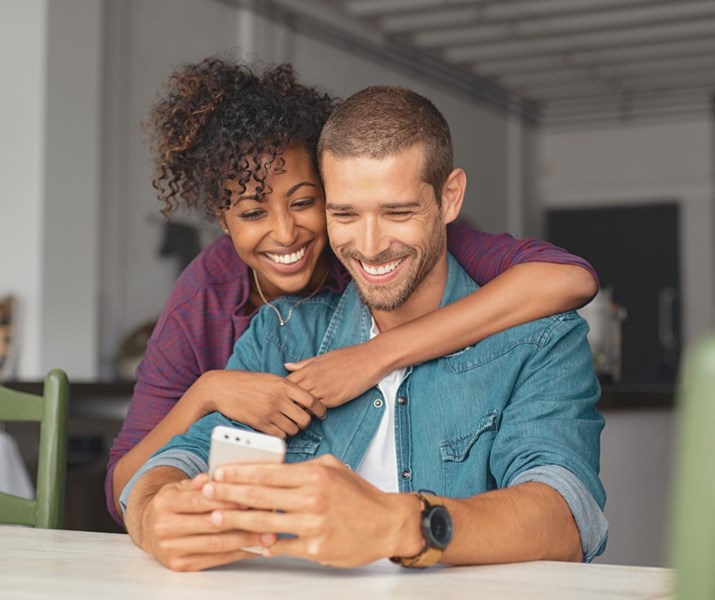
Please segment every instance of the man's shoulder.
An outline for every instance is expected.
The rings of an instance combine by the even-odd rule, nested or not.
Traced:
[[[521,324],[494,334],[475,345],[447,357],[453,360],[458,357],[472,364],[484,364],[498,358],[503,357],[516,350],[524,350],[529,355],[533,355],[554,344],[568,335],[576,335],[578,341],[574,347],[590,352],[586,339],[588,328],[586,321],[574,311],[568,311]]]
[[[508,341],[533,344],[540,347],[546,344],[555,337],[561,336],[572,330],[582,328],[585,336],[587,329],[586,321],[575,311],[571,310],[527,322],[502,331],[486,339],[493,339],[498,343]]]

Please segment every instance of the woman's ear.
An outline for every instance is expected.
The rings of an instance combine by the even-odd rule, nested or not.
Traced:
[[[230,235],[230,232],[226,223],[225,212],[226,211],[220,210],[216,213],[217,220],[220,227],[225,234]]]
[[[467,178],[464,170],[460,168],[456,168],[450,173],[445,182],[442,189],[442,212],[445,224],[452,223],[458,216],[462,206],[466,189]]]

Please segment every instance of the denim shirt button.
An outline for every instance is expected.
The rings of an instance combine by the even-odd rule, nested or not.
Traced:
[[[410,469],[406,469],[401,472],[402,479],[409,479],[411,476],[411,471]]]
[[[376,398],[373,403],[374,407],[379,409],[380,408],[383,406],[383,400],[379,398]]]
[[[399,396],[397,399],[397,403],[402,406],[403,406],[407,405],[408,401],[407,397],[405,396]]]

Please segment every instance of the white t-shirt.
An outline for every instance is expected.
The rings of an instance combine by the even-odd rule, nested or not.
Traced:
[[[362,461],[357,470],[358,474],[382,491],[389,493],[397,493],[399,489],[398,485],[395,431],[395,407],[397,392],[406,374],[406,369],[399,369],[392,372],[379,382],[378,386],[384,398],[383,415],[381,422],[370,444]],[[379,330],[373,318],[370,334],[372,338],[379,334]]]

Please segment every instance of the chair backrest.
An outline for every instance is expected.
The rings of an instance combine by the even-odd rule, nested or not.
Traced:
[[[679,430],[674,499],[673,542],[673,563],[677,570],[677,597],[692,600],[715,598],[715,337],[710,337],[696,345],[686,356],[680,375],[678,394]]]
[[[35,501],[0,492],[0,522],[6,523],[32,525],[39,528],[57,529],[62,527],[63,520],[67,454],[67,429],[69,406],[69,384],[65,372],[56,369],[49,372],[44,383],[44,391],[42,396],[16,391],[0,386],[0,421],[6,422],[19,421],[36,421],[40,423],[38,462]]]

